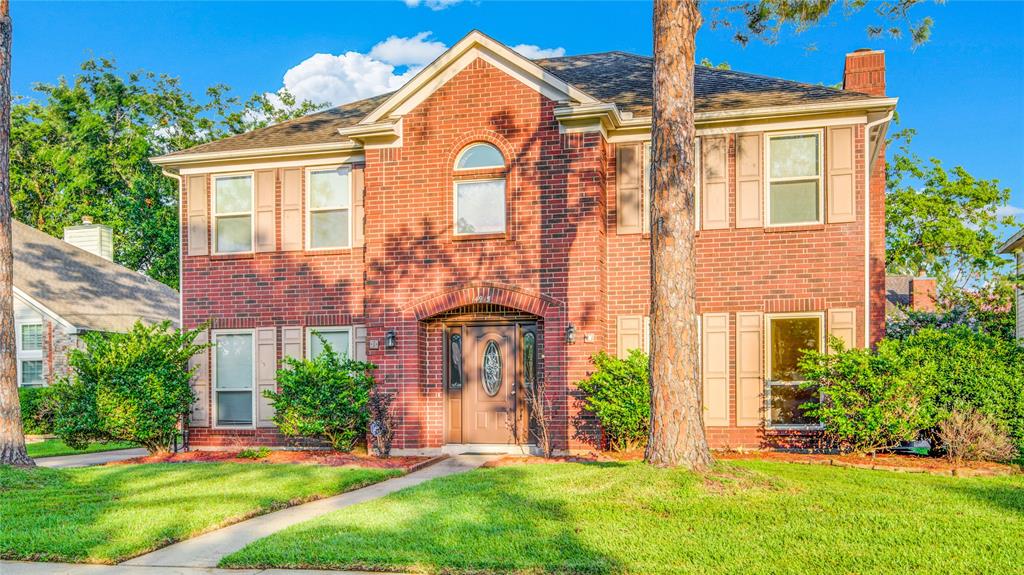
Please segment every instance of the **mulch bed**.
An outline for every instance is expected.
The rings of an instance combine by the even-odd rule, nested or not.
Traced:
[[[309,451],[273,450],[266,457],[255,459],[238,457],[239,451],[196,451],[150,455],[109,463],[107,465],[161,463],[239,463],[262,464],[302,464],[338,467],[354,467],[392,469],[402,469],[408,472],[424,467],[441,459],[423,456],[395,456],[385,459],[366,455],[331,451]]]

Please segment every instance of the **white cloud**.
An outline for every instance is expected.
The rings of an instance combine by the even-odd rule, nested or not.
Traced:
[[[428,31],[419,33],[412,37],[405,37],[391,36],[374,46],[369,53],[370,57],[395,66],[408,65],[425,65],[431,62],[443,53],[448,47],[440,41],[430,41],[426,39],[432,34]]]
[[[560,57],[565,55],[565,49],[561,47],[553,48],[542,48],[536,45],[524,44],[520,44],[512,47],[513,50],[530,59],[538,59],[545,58]]]
[[[435,11],[443,10],[451,6],[461,2],[464,0],[403,0],[407,7],[415,8],[421,5],[421,4]]]
[[[1010,205],[1000,206],[1001,207],[996,208],[996,216],[1002,218],[1002,217],[1011,216],[1017,217],[1024,216],[1024,208],[1022,208]]]

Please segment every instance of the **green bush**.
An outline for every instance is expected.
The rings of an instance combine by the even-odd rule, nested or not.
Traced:
[[[188,362],[193,355],[209,345],[194,345],[194,340],[205,327],[189,331],[171,329],[170,321],[151,326],[138,323],[127,333],[87,333],[82,336],[86,348],[69,351],[68,359],[73,375],[53,385],[54,433],[72,448],[83,448],[93,441],[126,441],[140,444],[151,452],[166,451],[172,447],[180,419],[187,413],[193,401]]]
[[[40,435],[53,433],[53,415],[50,403],[51,387],[20,387],[18,391],[21,410],[23,430],[25,434]]]
[[[248,448],[241,450],[238,454],[239,458],[256,460],[265,458],[270,455],[271,451],[268,447],[262,446],[264,447],[252,448]]]
[[[611,447],[616,450],[625,451],[643,445],[647,438],[650,419],[650,401],[648,356],[640,350],[633,350],[627,359],[614,358],[602,351],[592,356],[591,361],[597,370],[576,385],[584,394],[583,408],[595,415]]]
[[[275,410],[274,421],[283,434],[293,437],[325,438],[335,450],[350,451],[360,439],[366,436],[370,416],[367,406],[375,382],[371,371],[377,368],[373,364],[340,357],[322,337],[323,351],[314,359],[284,358],[285,367],[277,372],[277,380],[280,391],[267,390],[263,393],[272,403]]]

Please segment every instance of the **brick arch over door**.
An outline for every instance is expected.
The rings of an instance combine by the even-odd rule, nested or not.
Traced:
[[[564,304],[552,298],[512,287],[492,284],[472,284],[429,296],[411,304],[404,309],[407,317],[420,321],[457,308],[477,304],[491,304],[515,309],[558,323],[564,321],[565,311]]]

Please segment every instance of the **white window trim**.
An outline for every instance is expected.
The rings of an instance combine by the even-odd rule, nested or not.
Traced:
[[[313,359],[311,355],[314,332],[339,332],[343,331],[349,334],[349,342],[348,349],[344,351],[348,354],[347,358],[353,358],[354,344],[354,338],[352,326],[311,326],[306,328],[305,355],[306,359]],[[338,352],[342,350],[334,350]]]
[[[765,324],[764,329],[765,336],[764,363],[765,368],[764,377],[765,427],[769,429],[786,430],[823,430],[823,425],[819,423],[815,424],[773,424],[771,420],[771,391],[773,385],[781,385],[798,386],[806,381],[774,381],[770,379],[772,368],[771,362],[772,358],[772,320],[785,319],[816,318],[819,322],[819,351],[825,349],[826,340],[827,336],[825,332],[825,312],[795,312],[787,313],[764,314],[764,320]]]
[[[220,173],[213,175],[211,180],[211,212],[213,221],[212,248],[211,252],[215,255],[242,254],[254,253],[256,237],[255,230],[255,172],[251,171],[244,172]],[[247,175],[250,179],[250,210],[246,212],[233,212],[217,213],[217,180],[223,178],[238,177]],[[247,214],[250,218],[250,250],[243,251],[222,252],[218,250],[218,224],[221,217],[242,216]]]
[[[506,234],[508,230],[508,189],[506,176],[497,178],[467,179],[454,180],[452,194],[453,206],[453,234],[457,236],[466,237],[495,235],[498,234]],[[460,184],[494,182],[499,180],[503,185],[503,205],[502,205],[504,216],[503,229],[499,231],[476,232],[462,233],[458,231],[458,223],[459,219],[458,208],[458,188]]]
[[[350,164],[340,164],[342,165],[309,167],[305,171],[305,251],[323,251],[352,249],[353,240],[352,196],[354,192],[353,170]],[[311,175],[315,172],[323,172],[336,171],[342,168],[346,169],[349,188],[349,204],[343,207],[339,206],[323,208],[313,208],[311,204]],[[349,216],[348,232],[346,236],[346,245],[316,248],[312,247],[312,212],[333,212],[335,211],[346,211]]]
[[[825,201],[824,194],[824,129],[812,129],[810,130],[798,130],[782,131],[765,133],[762,142],[764,165],[764,212],[765,228],[780,228],[824,224]],[[774,181],[778,183],[812,181],[811,177],[801,177],[771,178],[771,167],[770,144],[772,137],[799,136],[801,135],[816,135],[818,139],[818,176],[818,194],[817,219],[810,221],[776,224],[771,223],[771,185]]]
[[[43,361],[43,347],[42,342],[39,350],[24,350],[22,346],[22,331],[25,326],[38,326],[43,327],[42,322],[36,321],[24,321],[15,324],[16,350],[17,382],[18,387],[45,387],[47,384],[44,373],[41,373],[42,379],[40,385],[24,385],[22,377],[22,361]]]
[[[505,169],[507,164],[504,154],[497,146],[489,142],[483,141],[477,141],[464,146],[457,155],[454,162],[453,170],[459,172],[467,172],[479,170],[488,170]],[[485,145],[496,150],[502,158],[502,164],[498,165],[484,166],[468,168],[460,168],[459,164],[465,154],[471,149],[480,145]]]
[[[251,391],[252,406],[251,417],[252,421],[250,425],[222,425],[218,423],[218,414],[219,390],[217,379],[217,351],[215,346],[212,353],[211,372],[212,383],[211,388],[213,396],[211,419],[211,426],[215,429],[255,429],[257,420],[257,395],[256,374],[258,362],[256,344],[255,329],[219,329],[211,332],[211,340],[216,344],[219,335],[249,335],[252,349],[252,377],[249,390]],[[225,388],[224,391],[245,391],[241,388]]]

